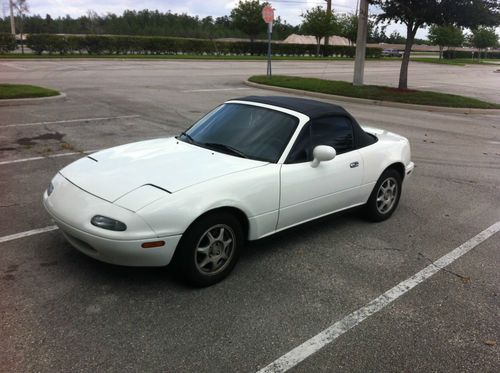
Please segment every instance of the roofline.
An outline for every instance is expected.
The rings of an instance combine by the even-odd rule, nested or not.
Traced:
[[[257,102],[255,101],[250,101],[238,99],[232,99],[225,102],[226,103],[234,103],[245,104],[255,106],[262,107],[285,113],[297,117],[300,121],[304,120],[308,121],[311,119],[308,115],[295,110],[275,105],[271,104]]]

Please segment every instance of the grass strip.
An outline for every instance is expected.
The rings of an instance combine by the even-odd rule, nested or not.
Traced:
[[[496,59],[480,60],[474,59],[444,59],[434,58],[414,57],[410,59],[412,61],[426,63],[438,64],[445,65],[449,65],[462,66],[474,64],[475,65],[493,65],[500,66],[500,60]]]
[[[13,84],[0,84],[0,99],[9,99],[30,98],[34,98],[55,96],[60,94],[58,91],[41,87],[29,85]]]
[[[374,100],[396,102],[411,104],[447,107],[469,108],[492,109],[500,109],[500,104],[486,102],[473,98],[462,96],[429,91],[407,90],[384,86],[367,85],[361,86],[354,86],[348,82],[290,76],[285,76],[275,75],[270,79],[263,75],[249,77],[248,81],[271,86],[282,87],[322,93],[343,96]]]

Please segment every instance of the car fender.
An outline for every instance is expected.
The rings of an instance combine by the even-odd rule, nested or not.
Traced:
[[[224,207],[230,207],[238,209],[244,213],[249,221],[249,229],[253,238],[257,225],[259,232],[270,232],[276,229],[279,206],[279,176],[280,164],[268,164],[263,166],[238,172],[198,184],[168,195],[141,209],[137,212],[152,228],[158,236],[166,236],[183,234],[190,225],[200,216],[212,210]]]

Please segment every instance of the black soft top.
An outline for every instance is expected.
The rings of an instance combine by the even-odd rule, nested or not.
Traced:
[[[254,102],[276,106],[292,110],[306,115],[312,120],[323,117],[339,115],[346,116],[350,118],[352,122],[356,147],[359,148],[370,145],[377,141],[375,137],[366,133],[352,116],[341,106],[324,102],[309,99],[285,96],[249,96],[245,97],[239,98],[233,100]]]
[[[349,115],[347,111],[340,106],[315,100],[295,97],[279,96],[249,96],[236,99],[242,101],[247,101],[277,106],[295,111],[306,115],[310,118],[313,119],[326,116],[335,115]]]

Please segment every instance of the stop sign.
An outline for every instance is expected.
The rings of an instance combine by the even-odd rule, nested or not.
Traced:
[[[265,22],[268,23],[268,24],[273,22],[274,18],[274,11],[272,7],[268,5],[267,5],[263,8],[262,13],[262,17]]]

